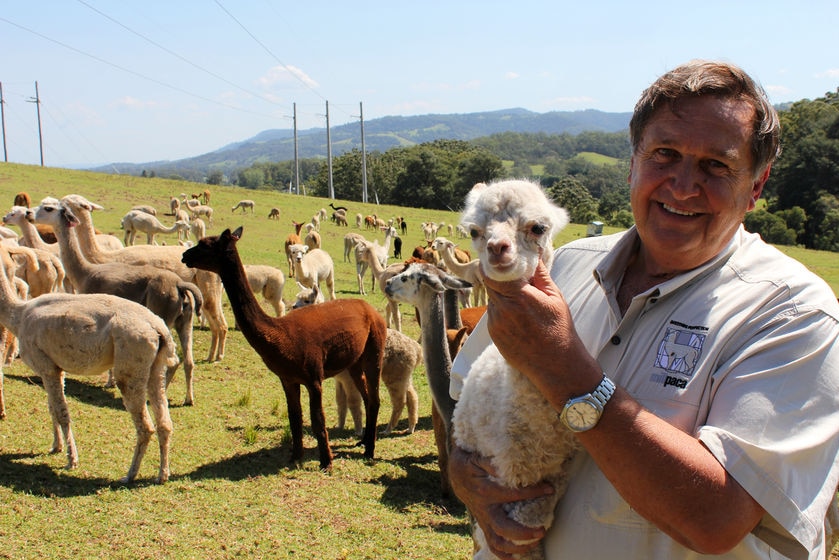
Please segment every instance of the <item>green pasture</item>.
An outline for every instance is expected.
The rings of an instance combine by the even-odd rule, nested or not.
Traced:
[[[137,483],[126,487],[115,482],[127,471],[134,439],[130,418],[123,408],[117,391],[103,388],[105,379],[67,378],[66,391],[82,465],[74,471],[64,471],[65,456],[48,454],[52,436],[45,394],[27,368],[18,361],[4,368],[7,417],[0,425],[0,558],[183,558],[440,559],[469,557],[471,547],[465,511],[456,500],[441,497],[430,413],[430,397],[422,365],[413,378],[420,394],[420,422],[416,433],[405,434],[405,418],[394,435],[378,439],[375,460],[365,460],[351,429],[337,430],[332,381],[326,382],[326,413],[335,460],[332,472],[319,471],[314,437],[308,437],[302,465],[289,465],[290,445],[285,400],[279,383],[235,329],[229,306],[224,307],[230,328],[224,360],[206,363],[210,332],[196,327],[195,406],[183,408],[184,389],[181,371],[168,390],[175,431],[171,454],[172,479],[166,485],[154,485],[158,456],[155,440],[150,446]],[[123,237],[119,220],[134,204],[153,204],[162,223],[171,226],[172,218],[165,215],[170,197],[201,192],[202,184],[0,163],[0,198],[10,208],[16,192],[27,191],[36,205],[43,197],[80,194],[105,207],[93,215],[97,229]],[[306,222],[321,208],[331,209],[326,199],[211,185],[211,205],[215,210],[210,236],[226,228],[245,227],[239,249],[244,263],[273,265],[288,273],[282,242],[293,230],[291,221]],[[384,219],[400,216],[409,224],[402,251],[405,258],[423,239],[418,225],[425,220],[457,224],[457,213],[340,201],[334,203],[348,207],[349,228],[326,222],[321,228],[323,246],[335,260],[337,297],[362,297],[383,312],[384,299],[367,274],[368,295],[358,296],[355,263],[342,261],[344,233],[357,230],[353,216],[375,214]],[[836,254],[784,248],[821,275],[839,292],[839,261]],[[402,305],[403,331],[416,339],[421,335],[412,311]],[[558,236],[557,245],[585,235],[585,225],[571,225]],[[255,214],[231,213],[235,203],[244,198],[256,201]],[[379,425],[383,427],[390,413],[390,403],[383,391]],[[284,293],[288,305],[299,289],[287,281]],[[383,233],[361,229],[366,238],[383,240]],[[272,206],[280,209],[280,220],[267,219]],[[176,243],[174,235],[160,235],[159,242]],[[469,249],[468,240],[456,239],[461,247]]]

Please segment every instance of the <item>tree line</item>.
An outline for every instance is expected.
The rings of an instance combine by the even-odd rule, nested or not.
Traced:
[[[627,131],[614,133],[592,132],[557,134],[504,132],[471,141],[441,140],[366,154],[368,200],[375,203],[459,211],[467,193],[475,183],[510,177],[536,177],[560,205],[567,208],[574,223],[598,221],[624,228],[633,224],[629,201],[628,173],[631,151]],[[798,101],[780,110],[782,154],[775,163],[764,192],[765,206],[745,216],[746,229],[759,233],[769,242],[839,252],[839,88],[819,99]],[[219,171],[212,171],[205,180],[213,185],[228,182],[247,188],[289,191],[294,185],[295,169],[294,161],[258,162],[228,179]],[[332,186],[336,199],[355,201],[362,200],[362,153],[357,148],[332,159]],[[301,194],[329,197],[329,176],[326,158],[308,158],[297,161]]]

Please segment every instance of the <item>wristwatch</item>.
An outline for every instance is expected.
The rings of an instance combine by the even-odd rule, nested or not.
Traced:
[[[591,429],[596,426],[600,419],[605,406],[615,391],[616,385],[606,375],[593,392],[582,396],[573,398],[568,401],[559,416],[563,424],[572,432],[583,432]]]

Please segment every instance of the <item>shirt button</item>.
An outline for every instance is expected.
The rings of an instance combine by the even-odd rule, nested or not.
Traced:
[[[610,341],[613,345],[619,345],[621,342],[621,338],[618,336],[616,335],[612,337]]]

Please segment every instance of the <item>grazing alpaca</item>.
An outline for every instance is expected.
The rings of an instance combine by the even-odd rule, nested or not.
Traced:
[[[202,192],[201,196],[201,200],[203,205],[210,205],[211,195],[210,190],[206,189]]]
[[[282,317],[271,317],[264,312],[251,291],[236,246],[242,232],[241,227],[231,234],[229,228],[217,236],[205,238],[183,253],[183,262],[188,266],[211,271],[220,275],[236,320],[248,342],[260,356],[268,368],[280,378],[285,394],[292,437],[292,461],[300,461],[303,455],[302,413],[300,387],[305,386],[309,395],[312,430],[318,442],[321,469],[329,469],[333,463],[325,423],[322,400],[322,386],[324,379],[348,370],[365,403],[366,425],[362,442],[365,447],[364,457],[372,458],[374,453],[379,402],[379,381],[386,339],[386,327],[383,319],[371,305],[360,299],[335,300],[297,310]]]
[[[451,361],[444,317],[444,293],[448,290],[459,290],[468,287],[467,283],[426,262],[415,262],[406,265],[403,271],[387,281],[385,292],[389,297],[415,306],[421,319],[423,357],[434,406],[442,422],[439,430],[435,430],[435,437],[438,447],[438,463],[441,475],[441,492],[443,496],[449,496],[451,491],[447,475],[448,442],[451,431],[451,418],[456,405],[449,392]]]
[[[301,244],[296,244],[289,247],[294,263],[294,276],[297,282],[303,286],[311,288],[316,284],[320,286],[326,285],[327,290],[325,295],[330,300],[336,300],[334,284],[334,264],[328,253],[321,249],[309,250],[308,246]]]
[[[40,376],[48,396],[48,403],[53,425],[53,453],[61,452],[66,441],[68,470],[77,467],[79,461],[64,389],[65,372],[80,375],[98,375],[111,368],[114,372],[124,405],[132,417],[137,435],[132,462],[122,482],[132,482],[136,477],[152,435],[157,430],[160,452],[158,482],[165,482],[169,476],[169,442],[173,430],[164,388],[166,368],[177,365],[174,342],[162,320],[143,306],[116,296],[101,294],[80,295],[72,294],[47,294],[28,301],[18,300],[4,271],[0,269],[0,322],[19,338],[19,352],[24,363]],[[147,408],[147,400],[151,403],[155,418],[153,424]]]
[[[546,479],[554,485],[555,492],[547,497],[506,505],[507,514],[519,523],[533,527],[550,527],[555,506],[565,491],[568,476],[562,465],[580,448],[576,438],[561,422],[556,411],[526,377],[509,366],[494,345],[489,345],[473,363],[466,378],[452,418],[453,441],[465,450],[478,453],[490,459],[496,472],[495,480],[510,487],[524,487]],[[532,277],[540,258],[549,268],[553,256],[552,239],[568,222],[568,214],[549,200],[538,183],[518,180],[476,185],[467,196],[461,221],[470,233],[484,273],[495,280],[508,281]],[[492,558],[480,527],[473,523],[473,537],[480,557]],[[540,545],[526,558],[544,558],[544,552]]]
[[[241,207],[243,215],[248,209],[250,209],[252,214],[255,212],[255,203],[253,200],[245,199],[239,201],[236,205],[232,207],[232,212],[234,212]]]
[[[279,208],[273,207],[270,211],[268,217],[268,219],[275,219],[279,220],[280,218],[280,212]]]
[[[304,238],[303,242],[310,250],[315,249],[321,248],[322,240],[319,232],[315,231],[310,231]]]
[[[480,259],[474,259],[465,263],[461,260],[456,258],[455,247],[454,243],[443,237],[437,237],[434,241],[432,246],[440,255],[447,268],[452,274],[469,282],[472,286],[472,307],[486,306],[487,302],[486,290],[481,279],[480,264]]]
[[[149,205],[136,205],[130,209],[144,212],[153,216],[157,216],[157,211],[153,206]]]
[[[42,203],[35,212],[35,220],[52,226],[57,235],[65,270],[78,294],[104,293],[119,296],[143,305],[162,318],[167,327],[175,329],[182,347],[186,387],[185,407],[194,403],[193,383],[193,317],[200,312],[203,299],[199,288],[190,282],[186,282],[173,272],[150,265],[128,265],[121,263],[92,263],[86,260],[80,249],[76,235],[70,230],[78,225],[78,219],[66,204]],[[166,372],[166,384],[172,381],[177,365]]]
[[[179,199],[176,197],[171,197],[170,200],[170,215],[175,216],[180,209],[181,205]]]
[[[141,232],[146,234],[147,238],[147,244],[152,245],[157,245],[154,237],[158,234],[166,234],[177,233],[179,238],[183,232],[188,232],[189,228],[189,224],[182,221],[175,221],[173,225],[169,227],[164,226],[156,217],[141,210],[130,210],[122,219],[121,224],[121,228],[125,231],[123,243],[127,246],[134,244],[137,233]]]
[[[228,325],[222,308],[223,290],[220,279],[217,274],[188,268],[180,260],[185,247],[179,246],[157,246],[143,245],[122,248],[118,250],[104,250],[95,234],[91,213],[101,207],[92,203],[80,195],[72,194],[62,198],[61,204],[67,207],[79,220],[79,225],[75,229],[77,238],[84,257],[92,263],[103,263],[114,262],[136,265],[150,265],[174,272],[186,282],[192,282],[198,286],[203,297],[202,317],[207,319],[211,333],[210,349],[206,361],[211,362],[221,360],[224,356]]]
[[[210,206],[198,204],[199,205],[190,205],[189,210],[194,220],[202,216],[206,216],[208,225],[212,225],[213,221],[213,210]]]

